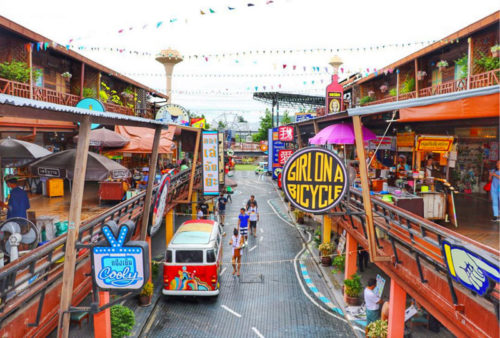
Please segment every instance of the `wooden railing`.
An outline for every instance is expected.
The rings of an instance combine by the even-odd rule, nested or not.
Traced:
[[[81,98],[80,96],[56,91],[41,87],[33,86],[33,99],[35,100],[70,106],[75,106]],[[30,88],[29,84],[9,80],[0,78],[0,93],[25,98],[30,98]],[[106,111],[127,115],[134,115],[134,110],[130,108],[110,103],[106,103],[104,104]]]
[[[433,86],[420,89],[418,92],[418,97],[423,97],[444,94],[467,90],[467,78],[450,81]],[[472,75],[470,79],[470,89],[486,87],[499,84],[499,76],[500,70],[494,70],[483,73]],[[416,98],[416,91],[415,91],[403,94],[399,94],[399,98],[394,97],[389,97],[368,103],[365,105],[374,105],[397,101],[397,100],[401,101]]]

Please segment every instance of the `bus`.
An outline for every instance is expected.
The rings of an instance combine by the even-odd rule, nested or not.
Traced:
[[[211,220],[205,220],[190,220],[183,223],[176,232],[168,246],[166,251],[163,274],[164,278],[164,284],[162,292],[165,295],[204,296],[215,296],[219,295],[220,285],[219,279],[222,260],[222,230],[218,222]]]

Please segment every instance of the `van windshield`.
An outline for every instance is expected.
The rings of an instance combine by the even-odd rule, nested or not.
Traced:
[[[203,251],[201,250],[176,250],[175,254],[176,258],[175,262],[178,263],[203,263]]]

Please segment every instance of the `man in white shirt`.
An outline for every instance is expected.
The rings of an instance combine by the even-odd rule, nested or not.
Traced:
[[[364,298],[366,306],[367,325],[379,319],[380,319],[380,305],[384,301],[373,291],[376,286],[376,279],[372,278],[368,280],[368,284],[364,291]]]

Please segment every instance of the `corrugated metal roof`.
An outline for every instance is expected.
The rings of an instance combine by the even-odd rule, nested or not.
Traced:
[[[388,112],[405,108],[431,105],[433,104],[453,101],[470,97],[480,96],[494,94],[500,92],[500,85],[496,85],[494,86],[486,87],[444,94],[425,97],[387,103],[356,108],[348,109],[348,116],[363,115],[367,115],[385,112]]]
[[[43,119],[52,120],[61,120],[61,115],[56,113],[60,113],[67,114],[68,120],[76,119],[87,116],[89,116],[91,121],[104,124],[105,123],[112,125],[130,125],[143,126],[153,128],[160,126],[168,127],[169,125],[155,120],[109,112],[102,112],[85,109],[41,101],[3,94],[0,94],[0,106],[3,105],[21,108],[34,108],[44,113],[38,114],[38,118],[41,114]],[[9,114],[9,109],[2,109],[2,116],[14,116],[18,117],[20,116],[16,113]],[[27,114],[23,117],[30,118],[30,114]]]

